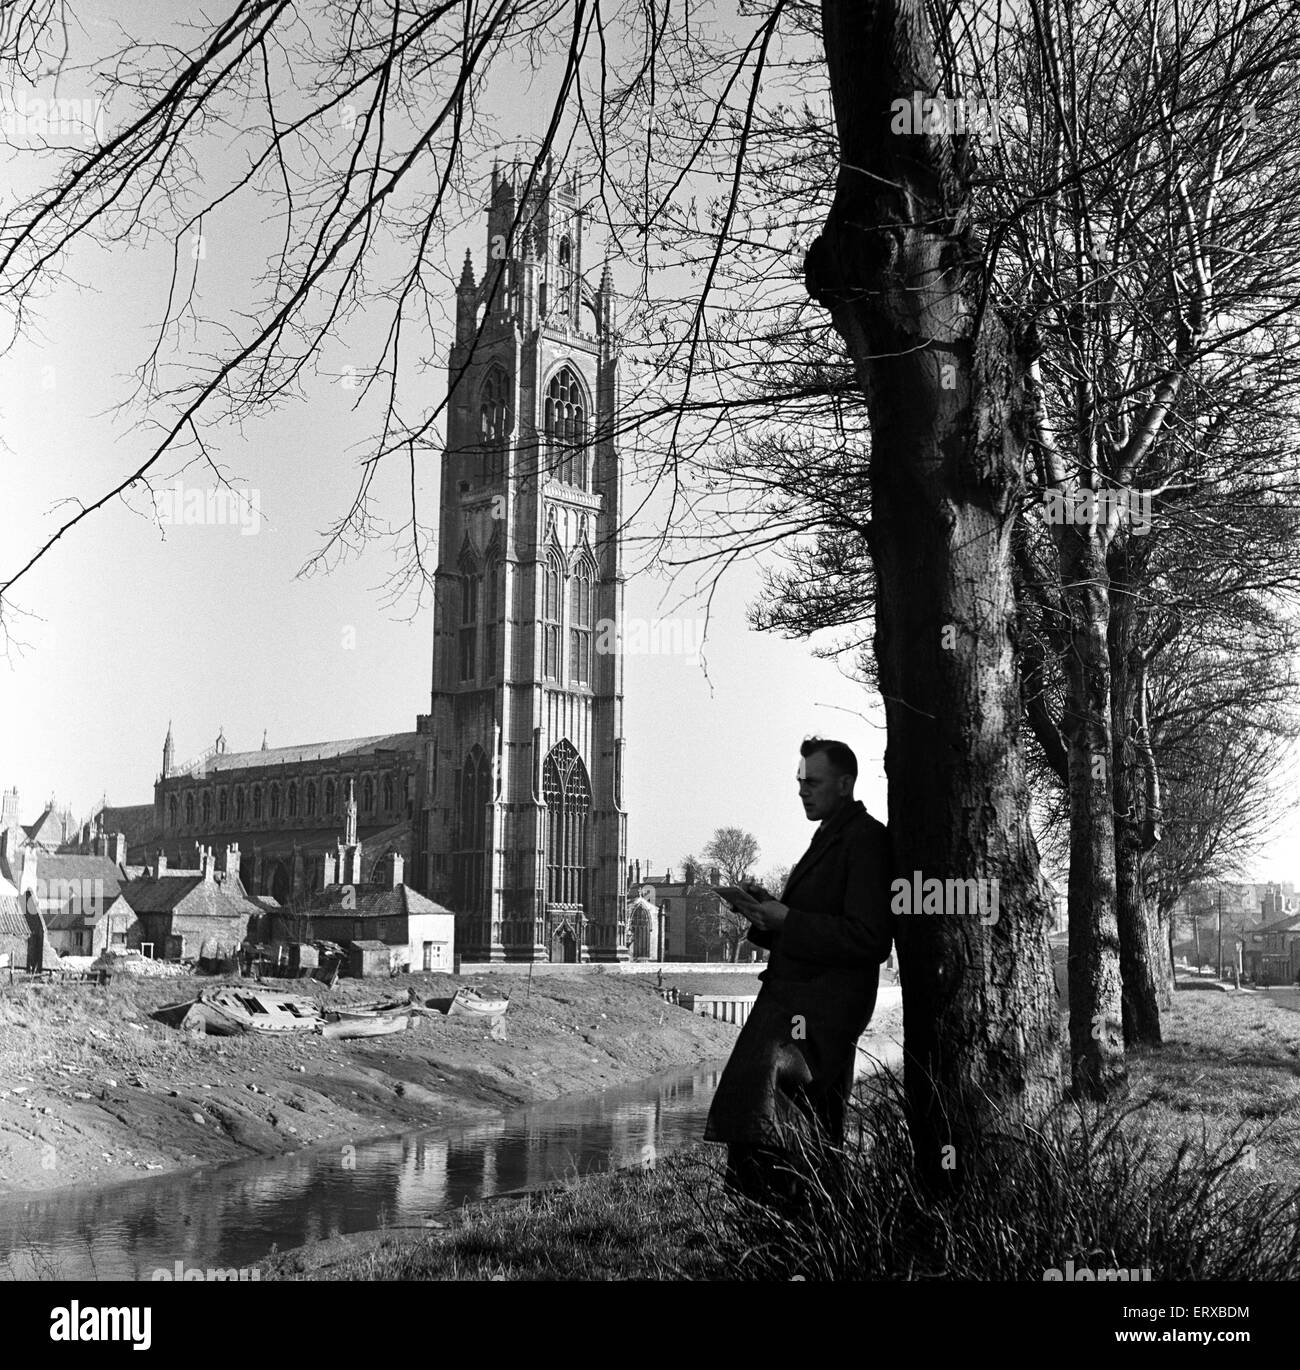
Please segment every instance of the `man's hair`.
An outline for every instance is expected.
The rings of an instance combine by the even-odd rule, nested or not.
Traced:
[[[823,753],[826,757],[829,765],[840,775],[847,775],[857,778],[858,766],[855,754],[846,744],[835,740],[812,737],[804,740],[800,748],[801,755],[805,758],[817,753]]]

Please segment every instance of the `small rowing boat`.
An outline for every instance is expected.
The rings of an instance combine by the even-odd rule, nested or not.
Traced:
[[[508,1010],[509,996],[497,996],[485,995],[476,989],[469,987],[463,987],[456,993],[448,1009],[448,1014],[468,1014],[480,1017],[492,1017],[502,1015]]]
[[[389,1013],[364,1015],[342,1014],[319,1023],[316,1029],[319,1035],[328,1039],[340,1040],[376,1037],[395,1034],[407,1030],[411,1021],[409,1016]]]

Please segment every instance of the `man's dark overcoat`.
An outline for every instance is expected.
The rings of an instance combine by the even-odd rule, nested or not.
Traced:
[[[842,1133],[844,1107],[852,1081],[856,1043],[874,1010],[880,965],[888,955],[892,939],[889,907],[891,868],[887,829],[857,801],[848,801],[819,827],[807,852],[791,872],[781,896],[790,913],[776,933],[753,929],[749,939],[771,949],[759,994],[733,1050],[712,1103],[705,1134],[708,1141],[764,1146],[780,1145],[783,1127],[795,1121],[795,1097],[800,1091],[830,1134],[838,1140]]]

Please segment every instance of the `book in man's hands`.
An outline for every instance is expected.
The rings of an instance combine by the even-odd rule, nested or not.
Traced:
[[[774,898],[762,885],[751,884],[747,886],[718,886],[714,891],[728,906],[741,913],[747,913],[747,907],[751,901],[761,903]]]

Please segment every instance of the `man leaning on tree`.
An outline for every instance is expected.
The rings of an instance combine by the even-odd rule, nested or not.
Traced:
[[[858,766],[853,751],[841,742],[813,737],[802,744],[798,775],[800,799],[809,820],[820,822],[808,850],[791,871],[779,901],[755,885],[732,897],[733,906],[751,921],[749,940],[771,951],[759,994],[722,1076],[710,1110],[705,1138],[729,1144],[727,1183],[733,1190],[759,1200],[793,1194],[788,1149],[794,1137],[815,1129],[832,1142],[842,1142],[846,1107],[853,1080],[856,1045],[874,1010],[880,965],[890,953],[890,856],[887,831],[853,796]]]

